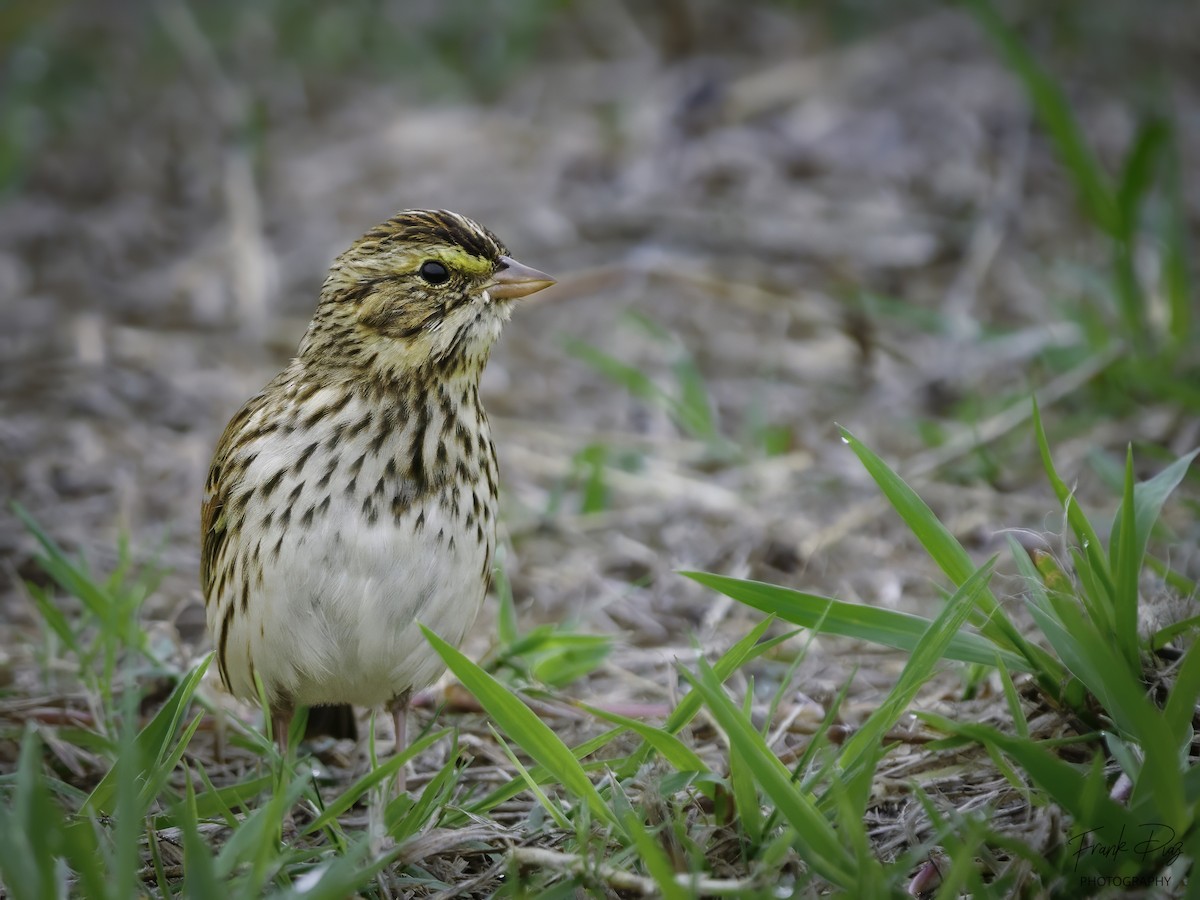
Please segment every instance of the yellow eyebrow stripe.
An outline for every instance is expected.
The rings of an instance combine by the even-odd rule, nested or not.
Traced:
[[[438,249],[430,252],[423,259],[433,258],[439,260],[452,269],[465,275],[480,277],[492,274],[494,263],[461,250],[455,249]]]

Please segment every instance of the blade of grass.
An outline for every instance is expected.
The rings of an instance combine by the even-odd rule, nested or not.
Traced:
[[[1168,329],[1175,353],[1186,352],[1194,338],[1193,304],[1195,295],[1191,258],[1192,240],[1188,229],[1187,210],[1179,156],[1178,143],[1173,134],[1168,149],[1165,181],[1168,200],[1168,214],[1165,221],[1163,241],[1164,247],[1163,280],[1168,309]]]
[[[1136,537],[1136,523],[1132,445],[1127,451],[1122,505],[1114,519],[1110,541],[1110,566],[1114,580],[1113,613],[1115,624],[1112,640],[1119,647],[1131,672],[1139,672],[1137,620],[1141,563]]]
[[[1035,397],[1033,402],[1033,419],[1036,440],[1045,473],[1055,493],[1067,516],[1068,522],[1090,564],[1090,569],[1100,581],[1107,595],[1111,596],[1114,589],[1110,573],[1102,550],[1103,545],[1097,533],[1075,499],[1072,491],[1058,474],[1054,465],[1037,402]]]
[[[1132,813],[1109,798],[1103,774],[1102,759],[1097,760],[1101,767],[1084,774],[1037,743],[1003,733],[990,727],[971,723],[962,723],[932,714],[922,714],[922,718],[941,731],[966,737],[983,745],[993,747],[1017,761],[1023,772],[1049,796],[1072,816],[1076,823],[1075,836],[1068,843],[1080,842],[1075,849],[1083,849],[1082,832],[1098,834],[1100,840],[1113,841],[1121,834],[1134,835],[1141,824]],[[1082,853],[1075,857],[1080,874],[1095,872],[1106,858],[1097,853]],[[1116,874],[1127,866],[1142,864],[1129,853],[1125,858],[1115,860],[1114,871],[1105,874]]]
[[[1095,155],[1088,145],[1069,102],[1058,85],[1037,62],[1014,31],[1009,27],[989,0],[963,0],[996,46],[1007,63],[1021,80],[1040,122],[1050,136],[1076,190],[1080,203],[1096,225],[1110,235],[1117,235],[1119,228],[1116,201],[1109,186],[1109,180]]]
[[[930,620],[916,615],[846,602],[764,583],[708,573],[686,571],[681,574],[749,606],[800,626],[911,652],[930,625]],[[1010,651],[999,648],[989,640],[977,634],[963,631],[953,637],[946,649],[946,658],[972,663],[993,664],[999,654],[1007,666],[1018,671],[1030,671],[1032,667],[1028,661]]]
[[[301,834],[306,835],[315,833],[338,818],[357,803],[369,790],[393,777],[398,770],[410,760],[422,753],[443,737],[450,733],[450,729],[441,729],[425,735],[405,748],[402,752],[395,754],[384,763],[373,767],[331,802],[327,804],[323,812],[306,827]]]
[[[577,704],[595,716],[634,732],[640,736],[648,743],[668,762],[679,772],[691,771],[708,773],[710,769],[698,755],[675,736],[665,730],[613,712],[581,703]]]
[[[956,587],[961,585],[976,571],[968,553],[917,494],[881,459],[845,429],[840,428],[843,440],[848,444],[904,521],[932,558]],[[1032,668],[1039,680],[1052,694],[1063,674],[1061,665],[1048,653],[1025,640],[989,589],[978,593],[977,608],[971,619],[983,635],[1001,648],[1011,650],[1024,658]]]
[[[829,821],[793,781],[791,773],[770,750],[763,739],[726,695],[715,671],[701,659],[696,674],[683,670],[682,674],[690,682],[728,738],[746,760],[763,789],[799,836],[796,846],[797,851],[813,870],[838,887],[850,891],[858,882],[855,860]]]
[[[544,722],[506,687],[429,629],[421,625],[426,638],[454,674],[477,699],[492,718],[530,757],[547,768],[572,794],[585,802],[595,817],[619,829],[619,824],[572,752]]]
[[[1174,682],[1164,710],[1165,717],[1177,746],[1185,746],[1192,728],[1192,724],[1200,691],[1200,642],[1194,642],[1188,649],[1182,662],[1176,670]]]
[[[76,635],[69,623],[67,617],[54,603],[50,591],[39,585],[29,584],[27,590],[28,595],[33,601],[42,622],[60,639],[67,650],[75,654],[80,654],[80,649]]]
[[[0,838],[5,849],[0,854],[0,876],[15,900],[36,900],[59,896],[56,858],[63,827],[62,816],[40,776],[42,745],[34,729],[27,728],[21,742],[17,768],[16,788],[10,803],[0,804]]]
[[[189,673],[177,683],[171,694],[153,718],[137,736],[133,750],[138,760],[144,760],[146,767],[143,778],[161,769],[172,752],[171,740],[179,729],[184,716],[214,654],[209,653],[193,667]],[[116,792],[117,772],[118,767],[114,766],[100,781],[85,802],[81,811],[102,813],[110,812]],[[165,779],[166,773],[160,773]]]
[[[1110,542],[1110,563],[1115,584],[1114,600],[1117,617],[1117,638],[1134,672],[1139,668],[1137,640],[1137,616],[1140,577],[1150,535],[1167,499],[1183,480],[1192,462],[1200,452],[1200,448],[1184,455],[1155,476],[1142,483],[1134,484],[1132,448],[1128,447],[1127,452],[1123,499],[1114,520]]]
[[[524,782],[526,788],[533,796],[536,801],[546,812],[554,822],[556,827],[563,832],[568,832],[572,830],[571,824],[565,813],[549,797],[541,788],[540,783],[533,778],[529,770],[517,757],[509,745],[493,726],[489,725],[489,729],[509,761],[516,770],[520,779]]]
[[[655,881],[664,900],[687,900],[692,895],[680,885],[675,872],[664,851],[647,829],[642,820],[623,798],[618,810],[619,818],[634,847],[651,877]]]
[[[181,834],[184,854],[184,862],[188,875],[184,887],[186,897],[204,900],[222,896],[224,892],[216,870],[215,861],[207,845],[199,834],[198,819],[195,813],[195,794],[190,778],[185,780],[185,797],[174,817]]]
[[[525,790],[525,781],[519,775],[478,800],[471,803],[461,812],[447,809],[443,827],[460,827],[470,822],[472,816],[481,816],[489,813],[499,805],[508,801]],[[625,732],[625,728],[613,728],[571,749],[572,754],[576,760],[582,760],[602,749]],[[538,765],[529,770],[530,777],[539,785],[555,781],[555,776],[544,766]],[[605,769],[623,766],[628,760],[617,759],[581,763],[586,771]]]
[[[1136,484],[1133,490],[1135,514],[1134,538],[1136,542],[1134,557],[1140,567],[1153,526],[1160,516],[1162,508],[1166,500],[1181,483],[1194,459],[1200,454],[1200,447],[1178,458],[1169,466],[1147,481]]]
[[[847,741],[840,755],[843,777],[860,819],[869,800],[871,778],[882,749],[882,738],[911,704],[920,689],[932,675],[946,648],[976,604],[979,594],[987,588],[994,563],[994,558],[973,573],[946,603],[937,617],[931,622],[914,649],[895,684],[886,697]]]
[[[1075,664],[1080,667],[1075,673],[1099,699],[1125,739],[1137,741],[1146,757],[1143,776],[1135,786],[1135,796],[1141,791],[1152,791],[1165,824],[1178,829],[1184,828],[1185,812],[1182,801],[1183,791],[1176,743],[1166,717],[1148,701],[1139,674],[1130,672],[1123,658],[1115,652],[1110,642],[1077,608],[1061,622],[1039,618],[1039,625],[1049,629],[1047,635],[1058,646],[1068,648]]]
[[[758,643],[774,621],[774,617],[769,617],[754,628],[720,657],[713,667],[718,678],[723,682],[745,663],[792,636],[787,634]],[[703,702],[698,695],[690,694],[684,697],[668,717],[661,730],[669,734],[676,734],[686,726],[700,710]],[[617,768],[618,778],[623,779],[630,777],[644,764],[653,748],[650,742],[645,742],[631,754],[625,765]]]
[[[1141,123],[1131,147],[1126,156],[1118,181],[1116,201],[1122,239],[1130,241],[1135,237],[1141,204],[1153,186],[1157,168],[1170,140],[1170,127],[1164,119],[1154,116]]]
[[[1116,192],[1117,230],[1113,259],[1114,275],[1119,312],[1128,338],[1136,345],[1146,349],[1150,344],[1150,324],[1145,295],[1138,278],[1135,255],[1141,204],[1153,185],[1156,168],[1168,135],[1165,123],[1160,119],[1151,119],[1141,125],[1121,171]]]
[[[739,824],[753,847],[761,844],[763,836],[764,818],[750,762],[741,754],[735,745],[731,745],[729,756],[729,782],[738,816]],[[751,721],[751,705],[754,695],[754,685],[752,679],[748,684],[741,714],[747,722]]]
[[[400,817],[385,816],[388,834],[398,843],[416,834],[427,826],[436,814],[446,807],[459,780],[462,762],[459,755],[456,735],[454,743],[447,755],[447,761],[424,787],[414,803]]]
[[[234,807],[246,809],[253,799],[269,788],[273,780],[269,774],[218,788],[213,787],[196,796],[196,809],[199,817],[206,820],[219,815],[229,820],[233,817]]]

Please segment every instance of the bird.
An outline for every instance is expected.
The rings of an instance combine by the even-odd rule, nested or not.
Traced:
[[[315,313],[291,362],[231,418],[218,442],[206,480],[201,509],[201,582],[220,681],[237,698],[255,701],[261,682],[279,750],[286,754],[290,724],[298,706],[350,705],[386,709],[393,717],[396,753],[406,746],[406,716],[411,694],[438,679],[445,665],[420,632],[421,623],[457,647],[470,629],[490,587],[497,536],[498,470],[495,448],[479,393],[481,375],[514,302],[553,285],[553,277],[516,261],[493,233],[465,216],[445,210],[409,209],[369,230],[334,261],[323,284]],[[406,787],[401,767],[397,789]]]

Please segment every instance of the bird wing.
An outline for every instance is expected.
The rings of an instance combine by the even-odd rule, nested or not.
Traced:
[[[248,401],[228,423],[219,441],[209,470],[201,506],[201,583],[206,605],[216,601],[214,594],[217,577],[217,567],[228,532],[229,523],[223,512],[239,475],[230,457],[247,425],[264,402],[265,390]]]

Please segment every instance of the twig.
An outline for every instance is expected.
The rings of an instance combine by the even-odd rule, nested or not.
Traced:
[[[633,473],[613,468],[606,469],[605,478],[615,489],[627,491],[635,496],[652,497],[665,501],[686,500],[714,512],[728,513],[740,509],[744,502],[737,493],[714,483],[691,477],[680,470],[658,465],[652,460],[647,460],[645,468],[641,472]],[[541,453],[529,447],[508,447],[505,454],[522,466],[547,473],[554,477],[563,477],[571,473],[571,461]]]
[[[510,850],[511,858],[519,864],[565,871],[584,876],[590,875],[599,878],[615,889],[632,891],[644,896],[656,896],[660,894],[659,886],[653,879],[632,873],[607,863],[590,860],[577,854],[572,854],[532,847],[523,847]],[[713,879],[677,873],[675,880],[679,886],[699,896],[734,896],[742,894],[753,887],[753,881],[748,879]]]
[[[498,861],[489,868],[468,880],[459,882],[452,888],[434,895],[430,900],[448,900],[468,894],[480,885],[486,884],[497,879],[507,866],[507,860],[501,856]]]
[[[226,76],[208,39],[183,0],[170,0],[159,5],[159,14],[166,33],[173,42],[196,80],[206,91],[227,140],[222,184],[227,214],[227,241],[231,287],[241,322],[259,334],[265,328],[268,312],[268,301],[275,278],[274,256],[263,234],[261,206],[249,151],[237,137],[249,118],[249,103],[244,91]]]
[[[1027,162],[1030,131],[1028,127],[1020,127],[1013,142],[1016,146],[1004,154],[1004,158],[1011,161],[1006,165],[995,183],[992,197],[985,212],[973,230],[968,242],[962,265],[948,289],[943,306],[958,329],[965,330],[965,324],[972,320],[970,309],[978,298],[978,293],[1004,240],[1008,220],[1018,206]]]
[[[905,477],[920,477],[1003,436],[1028,420],[1032,417],[1032,405],[1019,401],[977,426],[964,426],[938,447],[912,457],[902,469]],[[1089,357],[1077,367],[1058,376],[1036,392],[1042,408],[1046,408],[1081,388],[1125,353],[1125,346],[1115,344],[1103,352]]]

